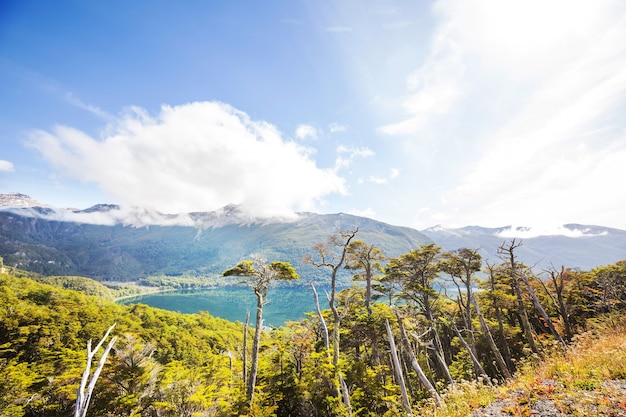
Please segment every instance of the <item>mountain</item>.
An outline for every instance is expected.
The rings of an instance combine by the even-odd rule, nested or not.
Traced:
[[[29,196],[21,193],[14,192],[12,193],[0,194],[0,207],[22,207],[20,208],[29,207],[45,207],[45,205],[33,199]]]
[[[483,258],[493,264],[502,262],[497,255],[497,249],[504,243],[509,244],[513,238],[522,244],[515,252],[519,260],[539,270],[562,266],[584,270],[590,270],[598,266],[611,264],[626,258],[626,231],[607,227],[572,224],[568,224],[551,231],[520,227],[516,228],[509,226],[497,228],[488,228],[473,226],[451,229],[438,226],[420,231],[446,250],[453,250],[464,247],[478,249]]]
[[[311,253],[313,244],[326,241],[328,236],[342,229],[359,229],[357,238],[379,247],[390,257],[396,257],[426,243],[435,242],[447,251],[466,247],[479,250],[484,259],[492,263],[500,263],[497,253],[498,247],[514,238],[523,243],[516,251],[519,260],[540,270],[560,266],[590,270],[597,266],[612,264],[626,258],[626,231],[598,226],[570,224],[548,233],[530,228],[488,228],[471,226],[455,229],[447,229],[439,226],[420,231],[347,214],[325,214],[303,213],[291,218],[254,218],[233,205],[211,212],[165,214],[142,208],[125,208],[109,204],[100,204],[84,210],[60,209],[41,204],[23,194],[0,194],[0,254],[6,265],[50,275],[82,275],[102,281],[131,281],[150,275],[216,275],[254,253],[259,253],[270,261],[289,261],[296,267],[306,283],[311,279],[324,278],[326,272],[300,263],[304,254]]]
[[[302,256],[311,252],[313,244],[326,241],[328,236],[342,229],[359,229],[357,238],[376,245],[390,256],[397,256],[431,240],[417,230],[387,224],[370,219],[346,214],[328,214],[302,213],[291,219],[254,219],[240,212],[236,206],[229,206],[215,212],[166,215],[142,209],[125,210],[113,205],[100,205],[84,210],[70,210],[36,207],[0,207],[0,253],[6,265],[50,275],[82,275],[102,281],[130,281],[149,275],[180,275],[184,273],[203,275],[216,275],[257,252],[271,261],[289,261],[296,267],[306,282],[326,272],[301,263]]]

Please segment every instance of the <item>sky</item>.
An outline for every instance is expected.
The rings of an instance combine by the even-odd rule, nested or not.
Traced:
[[[379,0],[157,1],[0,0],[0,193],[20,192],[55,207],[87,208],[100,202],[148,208],[167,213],[215,210],[236,203],[247,213],[262,216],[288,216],[294,212],[349,213],[413,228],[512,225],[549,228],[572,222],[626,229],[626,2],[619,0],[473,0],[409,1]]]

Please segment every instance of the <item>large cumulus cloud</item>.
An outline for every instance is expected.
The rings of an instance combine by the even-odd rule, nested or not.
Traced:
[[[104,129],[100,136],[96,138],[72,127],[58,126],[50,131],[33,131],[28,142],[54,167],[67,176],[98,184],[101,189],[125,204],[156,209],[168,213],[213,210],[229,204],[237,204],[249,213],[260,216],[284,216],[300,210],[312,210],[326,195],[345,192],[344,181],[333,168],[319,168],[313,158],[314,150],[284,138],[275,126],[265,122],[252,120],[245,113],[225,104],[216,102],[197,102],[176,106],[163,106],[158,115],[154,116],[139,108],[131,108]]]

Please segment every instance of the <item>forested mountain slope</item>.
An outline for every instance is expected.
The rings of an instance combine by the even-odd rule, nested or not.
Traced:
[[[105,281],[128,281],[149,275],[180,275],[184,273],[195,275],[217,275],[240,260],[256,252],[273,261],[285,261],[301,267],[301,258],[317,243],[326,241],[328,236],[342,229],[358,229],[359,238],[377,246],[390,256],[396,256],[431,240],[414,229],[390,225],[362,217],[343,214],[323,215],[303,213],[294,221],[253,221],[241,219],[230,220],[215,213],[198,213],[194,215],[195,223],[188,225],[170,225],[148,224],[137,226],[122,223],[108,224],[93,224],[57,219],[65,217],[51,209],[13,209],[0,212],[0,253],[6,265],[50,275],[82,275]],[[303,265],[301,273],[309,279],[314,279],[318,271],[314,268]],[[112,209],[108,206],[95,208],[101,210]]]
[[[215,212],[168,215],[137,209],[125,211],[114,205],[100,205],[84,210],[72,210],[44,207],[20,194],[20,207],[0,206],[0,254],[7,265],[50,275],[82,275],[105,281],[130,281],[150,275],[176,275],[215,276],[242,259],[258,252],[269,260],[286,261],[300,267],[305,282],[320,279],[317,269],[301,264],[302,255],[310,253],[313,245],[326,240],[328,236],[343,229],[359,229],[358,238],[381,249],[390,258],[427,243],[434,242],[449,251],[465,247],[475,249],[491,264],[501,262],[496,252],[499,246],[515,237],[524,242],[517,252],[519,260],[540,270],[563,266],[587,270],[626,258],[626,231],[598,226],[564,225],[562,234],[525,237],[528,233],[524,229],[469,227],[450,229],[435,227],[420,231],[347,214],[327,214],[301,213],[297,219],[257,219],[244,216],[234,205]],[[2,200],[15,204],[16,198]]]

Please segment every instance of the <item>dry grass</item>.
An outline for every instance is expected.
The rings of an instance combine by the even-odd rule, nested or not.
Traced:
[[[553,415],[555,411],[564,416],[626,416],[626,316],[609,316],[592,324],[589,331],[576,337],[571,346],[564,349],[555,345],[542,359],[532,358],[521,366],[514,379],[499,387],[492,387],[476,382],[463,382],[454,389],[444,393],[445,406],[437,408],[434,404],[426,403],[415,413],[419,415],[444,417],[479,416],[530,416]],[[495,404],[488,408],[484,407],[490,404]]]

